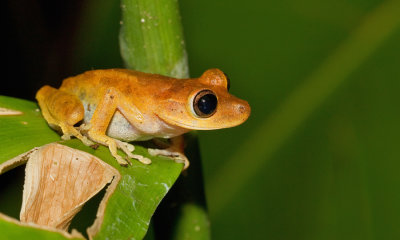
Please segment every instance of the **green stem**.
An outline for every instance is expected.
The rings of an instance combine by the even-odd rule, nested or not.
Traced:
[[[124,60],[126,67],[144,72],[160,74],[178,78],[189,78],[187,58],[177,0],[121,0],[122,15],[120,39],[121,54]],[[196,134],[190,134],[185,137],[188,141],[187,155],[192,165],[181,176],[158,208],[154,217],[154,232],[155,238],[164,239],[210,239],[210,231],[208,217],[206,210],[201,164]]]
[[[176,0],[122,0],[121,9],[122,7],[122,17],[120,37],[120,41],[121,53],[127,68],[134,69],[145,72],[154,73],[180,78],[186,78],[189,76],[188,71],[187,57],[184,42],[182,27],[179,14],[178,3]]]

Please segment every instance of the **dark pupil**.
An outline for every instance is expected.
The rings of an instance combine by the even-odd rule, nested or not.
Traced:
[[[217,103],[217,99],[215,95],[211,94],[206,94],[200,98],[197,104],[198,105],[198,109],[204,114],[211,114],[216,109]]]

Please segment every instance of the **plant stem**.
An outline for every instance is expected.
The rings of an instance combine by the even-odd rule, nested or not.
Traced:
[[[177,0],[121,0],[122,15],[120,41],[121,54],[124,60],[126,67],[144,72],[160,74],[178,78],[189,78],[187,58]],[[188,141],[187,155],[191,163],[189,169],[181,175],[177,182],[159,206],[153,219],[155,223],[154,230],[155,238],[164,239],[210,239],[210,231],[208,217],[206,210],[201,164],[196,134],[190,134],[185,137]]]
[[[189,76],[188,71],[187,57],[184,42],[182,27],[179,14],[178,3],[176,0],[122,0],[121,9],[122,7],[122,17],[120,37],[120,42],[121,54],[127,68],[134,69],[145,72],[154,73],[180,78],[186,78]]]

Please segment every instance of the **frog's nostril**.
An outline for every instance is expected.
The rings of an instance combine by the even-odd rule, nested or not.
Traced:
[[[249,117],[251,112],[251,108],[249,104],[247,103],[249,102],[244,101],[239,104],[238,105],[237,109],[238,115],[240,115],[243,122],[247,120]]]
[[[246,108],[244,108],[246,107],[242,105],[238,105],[237,110],[238,112],[242,114],[243,113],[244,113]]]
[[[247,113],[248,111],[249,113],[249,105],[246,103],[237,103],[239,104],[235,104],[235,109],[237,113],[242,115]]]

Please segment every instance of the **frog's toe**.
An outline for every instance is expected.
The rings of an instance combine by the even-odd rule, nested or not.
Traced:
[[[135,146],[131,144],[125,142],[121,142],[124,144],[125,144],[125,145],[127,149],[127,151],[132,152],[135,150]]]
[[[185,170],[189,167],[190,163],[186,156],[182,155],[181,156],[175,157],[173,157],[174,161],[178,163],[183,163],[184,165],[183,170]]]
[[[71,135],[69,134],[63,134],[61,137],[62,140],[70,140],[71,139]]]
[[[119,140],[115,140],[116,143],[118,148],[125,152],[128,156],[133,152],[135,148],[134,146],[130,144]]]
[[[133,157],[135,159],[136,159],[142,163],[147,165],[152,163],[153,162],[149,159],[143,156],[134,154]]]
[[[128,154],[127,152],[128,157],[134,159],[135,159],[142,163],[148,165],[149,163],[150,165],[152,161],[149,159],[141,155],[133,154],[129,152]]]
[[[151,164],[152,161],[150,159],[143,157],[143,158],[141,162],[143,162],[145,164]]]
[[[91,146],[96,144],[90,140],[85,136],[82,138],[82,142],[87,146]]]
[[[180,156],[174,157],[173,156],[174,161],[178,163],[183,163],[184,165],[183,170],[185,170],[189,167],[190,163],[188,159],[185,155],[181,154],[178,155]]]
[[[133,156],[132,152],[133,152],[135,148],[134,147],[134,146],[125,142],[117,140],[115,140],[117,147],[118,148],[120,149],[128,155],[128,157],[129,157]]]
[[[115,156],[114,156],[118,163],[122,166],[132,165],[131,164],[127,159],[125,159],[119,155]]]

